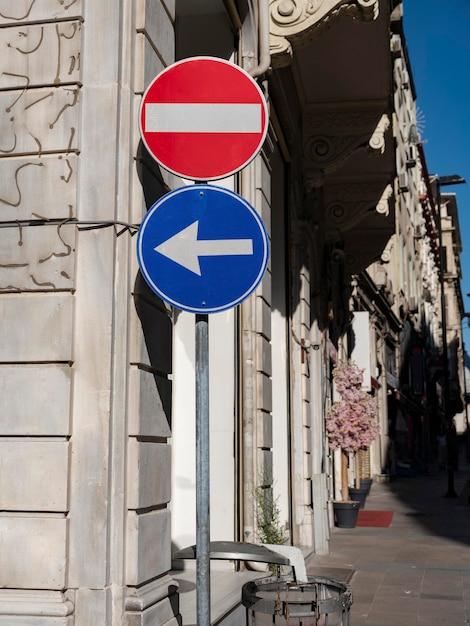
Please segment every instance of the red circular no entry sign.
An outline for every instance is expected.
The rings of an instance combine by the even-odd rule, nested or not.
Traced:
[[[259,152],[266,136],[268,121],[268,113],[265,99],[258,85],[245,70],[225,60],[213,57],[193,57],[178,62],[168,67],[155,78],[144,94],[140,110],[139,121],[142,139],[151,155],[166,169],[181,177],[199,181],[215,180],[231,175],[246,166]]]

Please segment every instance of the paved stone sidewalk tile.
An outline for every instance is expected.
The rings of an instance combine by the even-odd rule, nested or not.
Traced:
[[[366,509],[394,512],[389,528],[359,527],[352,529],[331,528],[330,555],[313,555],[308,564],[308,571],[314,574],[316,567],[332,568],[352,585],[353,603],[351,610],[351,626],[470,626],[470,504],[462,498],[446,498],[447,484],[447,472],[432,467],[430,472],[413,477],[397,477],[389,483],[381,484],[374,483],[366,502]],[[455,488],[458,494],[467,490],[470,478],[470,464],[463,461],[455,475]]]

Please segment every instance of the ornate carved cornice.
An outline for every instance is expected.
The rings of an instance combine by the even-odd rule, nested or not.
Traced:
[[[324,112],[308,108],[304,114],[303,127],[304,145],[303,149],[304,155],[303,165],[305,181],[308,189],[320,186],[324,183],[326,175],[336,170],[347,161],[354,152],[359,149],[367,149],[371,153],[380,155],[384,153],[385,147],[386,133],[390,125],[388,116],[383,113],[383,108],[367,110],[357,108],[350,111],[329,110]]]
[[[336,20],[344,17],[359,18],[365,21],[373,21],[378,17],[379,9],[379,0],[270,0],[270,8],[271,52],[273,67],[281,67],[289,64],[292,58],[292,45],[303,45],[311,41]]]

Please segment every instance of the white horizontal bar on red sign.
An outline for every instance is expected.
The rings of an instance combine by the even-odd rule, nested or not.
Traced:
[[[262,129],[262,108],[260,104],[253,104],[239,103],[235,104],[219,103],[146,103],[145,108],[145,132],[188,133],[260,133]]]

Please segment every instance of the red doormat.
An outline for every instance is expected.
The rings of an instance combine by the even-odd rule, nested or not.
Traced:
[[[370,510],[360,509],[358,512],[358,516],[356,526],[363,527],[389,527],[391,523],[393,516],[393,511],[384,511]]]

